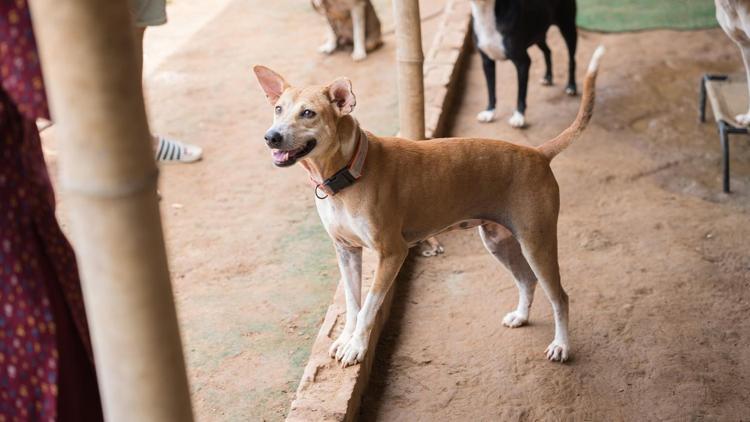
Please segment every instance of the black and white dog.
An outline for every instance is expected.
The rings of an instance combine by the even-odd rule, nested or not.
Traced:
[[[576,66],[575,57],[577,39],[576,16],[576,0],[472,0],[471,4],[475,42],[480,52],[488,90],[489,103],[486,110],[479,113],[476,118],[481,122],[491,122],[496,118],[495,73],[495,60],[512,60],[517,70],[518,89],[517,108],[509,120],[510,125],[517,128],[524,127],[528,78],[531,61],[527,51],[530,46],[537,45],[544,54],[546,69],[542,85],[552,85],[552,70],[550,50],[546,43],[546,32],[551,25],[558,25],[569,51],[569,74],[565,92],[570,95],[576,95],[575,70]]]

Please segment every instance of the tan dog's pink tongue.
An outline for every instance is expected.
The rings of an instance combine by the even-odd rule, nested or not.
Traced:
[[[276,150],[272,150],[272,155],[274,160],[278,162],[282,162],[288,160],[290,153],[289,151]]]

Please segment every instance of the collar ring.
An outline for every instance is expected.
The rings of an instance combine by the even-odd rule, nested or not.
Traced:
[[[322,200],[328,198],[329,195],[325,194],[324,196],[320,196],[318,192],[321,186],[321,184],[317,184],[314,189],[314,193],[317,198]]]

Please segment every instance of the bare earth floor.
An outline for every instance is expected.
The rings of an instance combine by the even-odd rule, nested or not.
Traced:
[[[581,33],[579,45],[579,82],[594,47],[601,42],[609,49],[602,62],[594,117],[584,136],[552,163],[561,188],[561,212],[559,222],[560,258],[563,283],[570,297],[573,360],[564,365],[547,362],[542,353],[554,335],[550,307],[542,290],[538,288],[529,326],[510,330],[500,325],[503,315],[515,307],[516,289],[508,273],[485,251],[475,231],[453,232],[442,237],[447,253],[436,259],[418,259],[409,270],[413,280],[398,286],[394,310],[378,349],[372,382],[363,404],[362,419],[389,421],[442,420],[589,420],[593,421],[696,420],[748,420],[750,413],[750,145],[747,137],[734,138],[732,155],[733,195],[721,194],[719,143],[714,123],[698,124],[696,109],[699,77],[705,72],[733,72],[741,68],[739,52],[719,30],[689,32],[660,31],[614,35]],[[515,74],[511,63],[498,64],[499,122],[478,125],[473,116],[485,106],[486,92],[478,56],[472,58],[453,133],[457,136],[491,137],[535,146],[557,134],[573,120],[580,98],[567,98],[562,91],[566,65],[565,50],[556,29],[549,33],[554,54],[556,86],[539,87],[543,67],[540,53],[534,49],[527,120],[531,126],[523,131],[512,130],[506,122],[515,104]]]
[[[609,50],[602,64],[594,119],[584,136],[552,163],[561,187],[560,255],[563,283],[571,297],[571,335],[574,359],[566,365],[548,363],[542,355],[554,332],[549,304],[539,289],[528,328],[506,329],[499,323],[518,298],[511,278],[484,250],[475,231],[454,232],[441,237],[448,251],[437,259],[418,259],[407,270],[413,279],[398,286],[395,308],[378,350],[372,382],[363,404],[362,419],[390,421],[444,420],[749,420],[750,399],[750,141],[740,136],[732,144],[733,195],[720,194],[720,151],[714,123],[698,124],[696,108],[699,76],[705,72],[733,72],[741,68],[739,53],[720,30],[688,32],[659,31],[616,35],[580,33],[579,82],[594,46],[603,42]],[[321,83],[342,75],[352,78],[358,102],[355,114],[367,129],[389,136],[397,131],[396,89],[390,0],[375,1],[386,34],[384,47],[356,66],[344,52],[326,58],[315,51],[324,38],[325,22],[304,1],[180,0],[170,5],[175,20],[146,34],[147,97],[154,131],[205,147],[205,160],[195,165],[163,165],[161,179],[162,209],[195,412],[200,421],[280,420],[284,417],[338,278],[332,247],[320,225],[302,168],[275,169],[261,138],[272,115],[249,70],[253,64],[268,64],[297,84]],[[481,136],[537,145],[555,135],[573,120],[580,100],[562,94],[566,54],[556,29],[551,31],[556,83],[551,89],[536,84],[542,75],[541,55],[534,49],[526,131],[512,130],[507,123],[515,97],[515,74],[511,63],[498,64],[499,121],[486,125],[477,124],[473,116],[485,106],[484,81],[476,54],[472,58],[453,133],[458,136]],[[54,127],[44,135],[50,166],[56,167]],[[445,1],[422,0],[422,15],[433,15]],[[427,46],[438,18],[424,22]],[[60,216],[65,221],[65,199],[61,194]]]

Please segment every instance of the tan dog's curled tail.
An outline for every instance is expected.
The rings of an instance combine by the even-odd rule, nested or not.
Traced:
[[[538,150],[551,160],[554,157],[565,149],[583,132],[592,116],[595,99],[595,84],[599,66],[599,61],[605,51],[604,45],[600,45],[594,52],[585,77],[581,103],[578,114],[574,122],[566,129],[556,137],[538,147]]]

